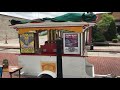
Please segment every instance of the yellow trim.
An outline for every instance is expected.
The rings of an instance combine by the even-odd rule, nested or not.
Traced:
[[[67,30],[71,31],[80,32],[80,34],[83,30],[84,29],[80,26],[71,26],[67,27],[40,27],[36,28],[32,27],[26,28],[18,28],[19,33],[18,31],[18,33],[21,34],[31,31],[35,31],[46,30]]]

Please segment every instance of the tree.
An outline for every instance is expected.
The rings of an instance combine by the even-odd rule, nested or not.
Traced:
[[[97,26],[94,26],[92,30],[92,34],[93,42],[104,42],[105,41],[105,37],[104,36],[100,31],[100,30],[97,29]]]
[[[116,31],[115,18],[110,14],[103,14],[101,19],[97,24],[97,28],[98,32],[102,33],[98,35],[102,35],[103,36],[104,34],[105,39],[109,41],[110,41],[115,38],[116,38]],[[100,37],[99,36],[99,38],[100,38]]]
[[[104,33],[105,32],[107,31],[109,27],[111,22],[115,19],[114,18],[112,15],[108,14],[104,14],[103,13],[102,18],[97,24],[97,29],[101,31],[100,32]]]
[[[116,32],[117,34],[116,29],[115,21],[113,20],[110,24],[110,25],[108,29],[104,34],[104,35],[106,39],[106,40],[111,41],[113,39],[117,38]]]

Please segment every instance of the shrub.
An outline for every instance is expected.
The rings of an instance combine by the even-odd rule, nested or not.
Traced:
[[[120,35],[117,35],[117,38],[120,42]]]
[[[101,30],[99,30],[95,27],[93,27],[92,38],[93,38],[93,42],[104,42],[105,41],[105,37],[104,36],[100,31]]]
[[[106,39],[106,40],[111,41],[113,40],[111,39],[117,38],[116,33],[116,28],[115,21],[112,21],[108,29],[104,34],[104,35]]]
[[[113,44],[114,43],[117,43],[118,41],[118,39],[112,39]]]
[[[94,34],[93,42],[104,42],[105,41],[105,37],[101,34],[103,33],[97,32]]]
[[[94,46],[109,46],[109,43],[107,42],[94,42],[94,44],[93,42]]]

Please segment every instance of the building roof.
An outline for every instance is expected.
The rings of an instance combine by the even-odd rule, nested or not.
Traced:
[[[7,15],[1,14],[0,15],[8,17],[21,19],[30,20],[28,19],[22,18],[14,16]]]
[[[54,27],[67,26],[82,26],[89,25],[89,23],[85,22],[44,22],[40,23],[32,23],[20,24],[14,25],[11,27],[16,28],[21,28],[34,27]],[[92,25],[95,23],[90,24]]]
[[[101,20],[103,13],[99,14],[96,14],[97,17],[96,22],[99,22]]]
[[[19,24],[11,26],[13,28],[14,28],[20,32],[17,33],[22,34],[28,32],[33,32],[47,30],[67,30],[81,33],[85,31],[86,29],[87,31],[87,27],[88,28],[95,25],[95,23],[80,22],[44,22],[40,23],[33,23]]]

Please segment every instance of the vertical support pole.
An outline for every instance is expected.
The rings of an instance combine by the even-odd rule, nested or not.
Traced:
[[[86,45],[88,45],[88,29],[86,32]]]
[[[56,38],[59,38],[59,30],[57,30],[57,34]]]
[[[91,44],[92,40],[92,27],[88,28],[90,29],[89,32],[89,44]]]
[[[62,39],[62,29],[60,32],[60,36]]]
[[[51,41],[51,30],[49,30],[49,44]]]
[[[52,41],[56,40],[55,39],[54,35],[55,31],[54,30],[50,30],[52,31]]]
[[[19,79],[21,75],[20,74],[20,69],[19,72]]]
[[[60,31],[58,29],[58,35],[60,38]]]
[[[57,47],[57,78],[63,78],[62,63],[62,54],[61,56],[62,52],[62,41],[59,37],[56,41]]]
[[[56,40],[56,30],[54,30],[54,40]]]
[[[6,33],[5,40],[5,44],[8,44],[7,39],[7,35]]]
[[[51,30],[51,41],[53,41],[53,30]]]
[[[35,34],[34,32],[34,43],[35,53],[39,53],[39,35],[37,31]]]
[[[83,56],[83,33],[80,33],[81,44],[80,42],[81,46],[81,56]]]
[[[48,30],[47,33],[47,39],[49,43],[49,34],[50,34]]]

